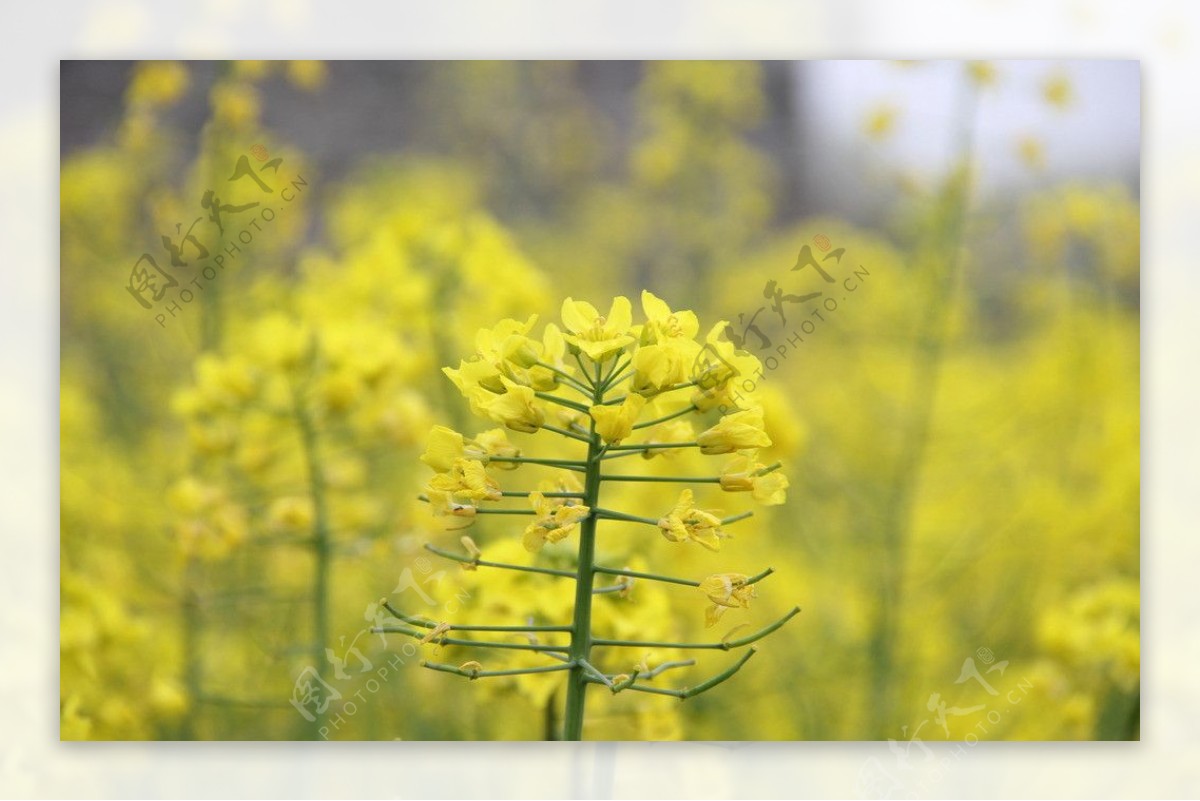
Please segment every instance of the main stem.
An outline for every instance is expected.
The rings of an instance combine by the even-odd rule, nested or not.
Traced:
[[[597,511],[601,479],[600,466],[601,443],[592,419],[589,434],[584,486],[584,504],[592,511],[581,524],[572,632],[569,658],[573,663],[569,673],[563,739],[573,741],[582,740],[586,690],[589,684],[583,663],[589,659],[591,644],[591,609],[595,571],[595,537],[598,518]],[[593,390],[593,405],[599,404],[603,397],[604,386],[598,380]]]

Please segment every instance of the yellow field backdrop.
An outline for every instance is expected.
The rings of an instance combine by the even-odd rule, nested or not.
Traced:
[[[757,458],[783,464],[788,500],[736,525],[718,554],[629,523],[602,523],[600,549],[630,568],[693,578],[774,568],[752,604],[705,628],[705,597],[694,589],[638,581],[629,592],[596,595],[597,624],[629,638],[712,640],[762,627],[796,605],[804,611],[757,645],[758,654],[731,680],[695,699],[590,690],[584,737],[630,739],[888,739],[917,755],[921,741],[979,739],[1132,739],[1139,733],[1139,215],[1137,195],[1118,179],[1040,180],[1018,191],[981,193],[969,136],[939,170],[900,170],[879,180],[889,208],[876,225],[781,210],[783,167],[759,134],[768,98],[762,65],[745,62],[644,63],[618,116],[605,113],[572,63],[444,63],[412,86],[426,112],[412,126],[436,133],[438,147],[353,154],[355,167],[335,182],[270,119],[276,97],[318,110],[333,66],[314,62],[233,62],[200,79],[193,65],[143,62],[131,68],[119,125],[98,143],[64,155],[61,183],[61,732],[62,739],[541,739],[562,724],[563,673],[474,680],[420,668],[419,660],[501,666],[462,647],[377,634],[383,597],[433,621],[496,623],[569,610],[571,591],[551,577],[461,567],[424,549],[426,543],[461,554],[466,533],[489,560],[570,567],[577,537],[530,554],[520,547],[525,520],[484,516],[462,531],[417,500],[431,474],[420,458],[435,424],[474,434],[489,428],[441,371],[474,351],[477,331],[509,318],[556,324],[567,296],[607,309],[613,297],[653,292],[675,309],[694,309],[704,332],[721,319],[765,365],[745,393],[763,407],[771,444]],[[631,482],[606,493],[605,505],[659,517],[676,503],[678,487]],[[913,66],[954,71],[966,97],[984,104],[1004,65]],[[636,460],[648,474],[704,473],[699,454]],[[882,106],[863,121],[862,144],[887,140],[901,110]],[[703,652],[671,687],[722,671],[732,654]],[[613,673],[681,655],[662,649],[613,658]],[[1043,102],[1070,115],[1071,84],[1050,75]],[[532,490],[549,472],[525,465],[498,480]],[[192,129],[172,109],[203,95],[207,119]],[[751,507],[717,489],[697,499],[728,514]],[[1032,172],[1047,158],[1033,139],[1013,144]],[[546,449],[542,435],[507,433],[528,454]],[[303,689],[336,696],[318,717]]]

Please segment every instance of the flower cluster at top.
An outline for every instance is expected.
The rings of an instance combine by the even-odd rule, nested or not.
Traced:
[[[767,467],[756,458],[760,449],[771,447],[760,406],[745,406],[745,398],[736,395],[737,377],[756,373],[759,361],[720,337],[727,323],[716,323],[699,342],[700,325],[692,311],[672,311],[664,301],[647,291],[640,298],[645,321],[634,324],[630,300],[618,296],[604,315],[589,303],[568,298],[561,307],[562,327],[550,322],[535,336],[536,315],[523,322],[509,319],[477,333],[474,354],[444,372],[468,401],[473,414],[501,425],[471,437],[441,425],[432,430],[423,461],[435,471],[424,496],[436,514],[460,518],[467,526],[480,514],[524,514],[533,518],[524,528],[523,545],[532,552],[570,537],[589,517],[650,524],[672,543],[692,542],[716,552],[726,537],[725,526],[750,514],[723,519],[717,511],[697,507],[693,489],[670,490],[657,517],[644,517],[598,508],[600,484],[612,481],[645,481],[718,486],[727,493],[747,493],[765,506],[784,503],[788,481],[775,464]],[[696,477],[642,476],[612,469],[616,459],[641,456],[645,461],[689,447],[704,455],[723,457],[713,475]],[[529,434],[546,431],[589,446],[587,459],[562,458],[546,453],[525,455],[505,430]],[[746,606],[754,590],[737,574],[718,574],[699,587],[713,602],[708,618],[713,623],[727,607]],[[559,469],[554,479],[542,481],[536,491],[507,491],[494,471],[513,471],[524,463]],[[529,509],[499,509],[501,500],[527,498]],[[715,418],[697,427],[693,421],[711,416]]]

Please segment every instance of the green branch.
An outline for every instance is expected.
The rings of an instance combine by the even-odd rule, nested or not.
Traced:
[[[608,481],[612,481],[662,483],[720,483],[720,477],[664,477],[656,476],[610,475],[604,475],[603,480]]]
[[[542,574],[568,578],[576,578],[576,573],[572,571],[497,562],[464,556],[440,549],[430,544],[425,544],[425,549],[439,556],[462,564]]]
[[[618,576],[655,581],[693,587],[700,587],[700,582],[687,579],[673,577],[649,573],[604,567],[598,565],[594,568],[597,573]]]
[[[633,426],[634,430],[645,428],[660,424],[699,410],[693,403],[689,405],[678,411],[656,419],[637,424]]]
[[[452,665],[428,662],[423,660],[421,666],[432,670],[464,676],[472,680],[483,678],[512,676],[556,672],[570,669],[573,664],[569,662],[560,664],[539,667],[498,670],[466,669]]]
[[[799,607],[795,607],[780,619],[758,631],[745,637],[735,640],[712,643],[692,643],[645,641],[636,641],[613,639],[593,639],[593,644],[599,646],[648,648],[672,648],[698,650],[730,650],[750,644],[768,635],[781,627],[794,616],[801,611]]]
[[[628,450],[643,451],[654,450],[677,449],[695,447],[699,447],[699,442],[691,441],[693,442],[671,443],[642,443],[623,445],[613,445],[609,446],[609,450],[614,451]]]
[[[552,365],[539,361],[534,364],[549,370],[559,376],[568,385],[590,398],[592,393],[591,388],[584,385],[568,373]]]
[[[492,641],[474,640],[437,636],[428,640],[428,642],[443,645],[459,645],[469,647],[491,648],[534,651],[561,652],[567,652],[567,647],[529,643],[512,643]],[[399,633],[420,640],[424,640],[429,636],[428,632],[418,631],[412,629],[400,627],[378,626],[372,627],[371,632],[384,634]]]
[[[433,629],[441,625],[445,626],[444,631],[497,632],[528,633],[541,632],[571,632],[571,627],[567,625],[525,626],[443,624],[403,613],[397,610],[384,600],[381,605],[396,618],[413,625],[429,629]]]
[[[521,456],[512,457],[498,456],[489,456],[489,462],[513,463],[518,464],[531,464],[554,467],[582,472],[585,468],[585,463],[573,460],[565,460],[542,458],[525,457]]]
[[[547,424],[543,424],[541,428],[561,435],[568,438],[586,443],[590,442],[590,438],[562,428]]]
[[[578,411],[585,414],[589,413],[589,407],[583,405],[574,401],[568,400],[549,393],[539,391],[535,391],[534,394],[537,398],[568,408]]]
[[[622,684],[617,689],[628,689],[633,691],[670,696],[678,698],[682,701],[699,695],[713,688],[727,680],[737,673],[746,662],[756,653],[756,649],[751,648],[731,666],[724,671],[694,687],[675,690],[636,684],[631,681]],[[587,679],[593,683],[604,683],[612,685],[608,682],[590,677]]]

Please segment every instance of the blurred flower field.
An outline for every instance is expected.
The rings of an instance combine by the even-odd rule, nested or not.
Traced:
[[[972,116],[1005,77],[1005,63],[895,65],[894,70],[949,70],[964,100],[953,124],[955,145],[938,170],[899,169],[859,184],[887,213],[868,220],[799,213],[785,160],[807,157],[763,136],[777,100],[766,65],[752,62],[646,62],[626,71],[619,95],[597,91],[580,63],[439,61],[408,75],[419,116],[392,152],[358,152],[340,176],[269,122],[274,104],[297,104],[317,117],[342,65],[316,62],[143,63],[129,68],[118,124],[92,144],[64,153],[61,175],[61,739],[558,739],[579,670],[487,675],[548,664],[539,650],[490,652],[455,643],[454,625],[526,626],[492,635],[505,643],[555,647],[573,616],[575,585],[545,571],[575,573],[590,491],[556,460],[578,459],[589,436],[632,479],[603,487],[603,507],[630,513],[602,520],[594,558],[616,570],[597,575],[591,622],[598,637],[659,646],[603,650],[586,697],[584,739],[801,740],[888,739],[913,759],[930,740],[1124,740],[1139,738],[1139,197],[1122,177],[1037,178],[1052,155],[1031,135],[1011,147],[1033,179],[1004,190],[980,186]],[[724,672],[744,650],[684,652],[672,642],[731,643],[784,619],[726,682],[687,700],[631,687],[683,688]],[[865,114],[855,147],[879,148],[907,114],[885,100]],[[552,400],[617,386],[621,348],[630,348],[631,381],[600,414]],[[1071,115],[1075,92],[1066,73],[1051,70],[1037,91],[1054,114]],[[431,625],[406,638],[394,611]],[[683,493],[670,476],[712,477]],[[204,110],[202,126],[186,127],[187,106]],[[632,574],[684,577],[673,585]],[[489,560],[536,570],[488,569]]]

